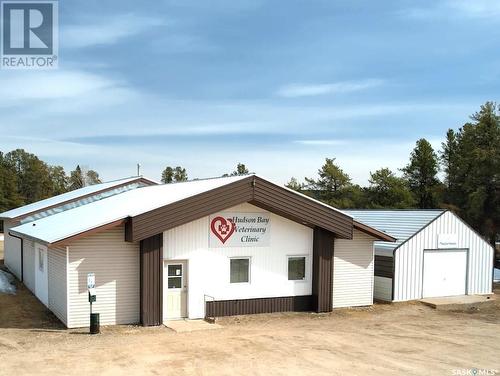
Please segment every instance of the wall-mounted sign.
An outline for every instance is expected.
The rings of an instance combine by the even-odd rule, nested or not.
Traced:
[[[457,248],[458,246],[458,238],[457,234],[438,234],[437,237],[437,248]]]
[[[262,247],[269,246],[270,242],[270,218],[269,213],[243,213],[223,212],[212,215],[209,218],[210,247]]]
[[[90,289],[95,289],[95,274],[93,273],[88,273],[87,276],[87,288]]]

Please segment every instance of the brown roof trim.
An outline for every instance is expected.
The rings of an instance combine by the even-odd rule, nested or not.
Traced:
[[[50,245],[59,246],[65,246],[74,241],[87,236],[106,230],[112,228],[122,225],[126,223],[127,219],[121,219],[116,221],[96,227],[86,231],[77,234],[57,241],[53,243],[50,243]]]
[[[353,224],[355,229],[356,229],[381,241],[395,242],[397,239],[384,232],[381,231],[357,221],[354,221]]]
[[[80,196],[76,198],[67,200],[56,204],[50,205],[41,209],[35,210],[17,217],[11,218],[8,220],[20,220],[27,217],[37,213],[41,212],[73,202],[95,195],[128,185],[133,183],[138,182],[144,183],[148,185],[158,185],[158,183],[143,177],[136,177],[138,178],[119,184],[115,185],[111,187]]]
[[[242,203],[249,202],[255,205],[310,227],[320,227],[335,234],[337,238],[352,239],[353,221],[351,217],[331,207],[310,198],[274,184],[256,176],[250,176],[237,181],[164,206],[131,218],[126,227],[126,240],[131,241],[139,241],[167,230],[206,216],[218,211],[224,210]]]

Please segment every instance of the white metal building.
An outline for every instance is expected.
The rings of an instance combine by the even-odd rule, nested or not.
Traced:
[[[372,305],[373,299],[373,242],[378,240],[395,241],[391,236],[352,219],[349,215],[320,202],[256,176],[250,175],[142,187],[124,192],[10,228],[10,233],[23,239],[26,254],[34,254],[24,272],[24,281],[44,304],[68,327],[89,326],[89,308],[86,283],[88,273],[95,273],[97,299],[93,310],[100,313],[103,325],[138,323],[145,325],[160,325],[164,320],[279,311],[329,311],[336,307]]]
[[[158,184],[143,177],[131,177],[123,179],[88,186],[4,212],[0,214],[0,220],[3,220],[4,228],[4,263],[13,274],[20,280],[46,305],[48,304],[48,279],[35,272],[35,265],[47,265],[52,262],[43,247],[36,247],[34,240],[13,236],[10,230],[19,225],[25,224],[95,202],[131,190],[150,185]],[[36,252],[37,248],[42,251]]]
[[[387,301],[404,301],[432,297],[478,294],[492,294],[493,262],[494,248],[468,225],[452,212],[441,210],[347,210],[346,212],[357,220],[387,233],[397,239],[396,243],[375,242],[375,277],[374,298]]]

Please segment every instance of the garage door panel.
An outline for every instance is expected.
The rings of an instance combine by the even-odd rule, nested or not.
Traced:
[[[466,295],[467,267],[467,254],[466,250],[447,250],[445,251],[424,251],[423,289],[423,298],[449,296]]]

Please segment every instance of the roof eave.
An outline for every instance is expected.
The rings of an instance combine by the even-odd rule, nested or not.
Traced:
[[[396,242],[397,239],[393,237],[386,233],[364,224],[355,220],[354,219],[353,224],[354,228],[381,241],[394,242]]]
[[[104,188],[100,190],[90,193],[86,194],[54,204],[38,209],[32,211],[15,217],[6,217],[5,219],[20,221],[25,218],[41,212],[65,205],[80,200],[119,188],[132,184],[136,182],[142,182],[151,185],[158,185],[158,183],[146,178],[140,176],[138,177],[127,181],[113,186],[108,188]],[[0,217],[1,220],[5,218]]]

